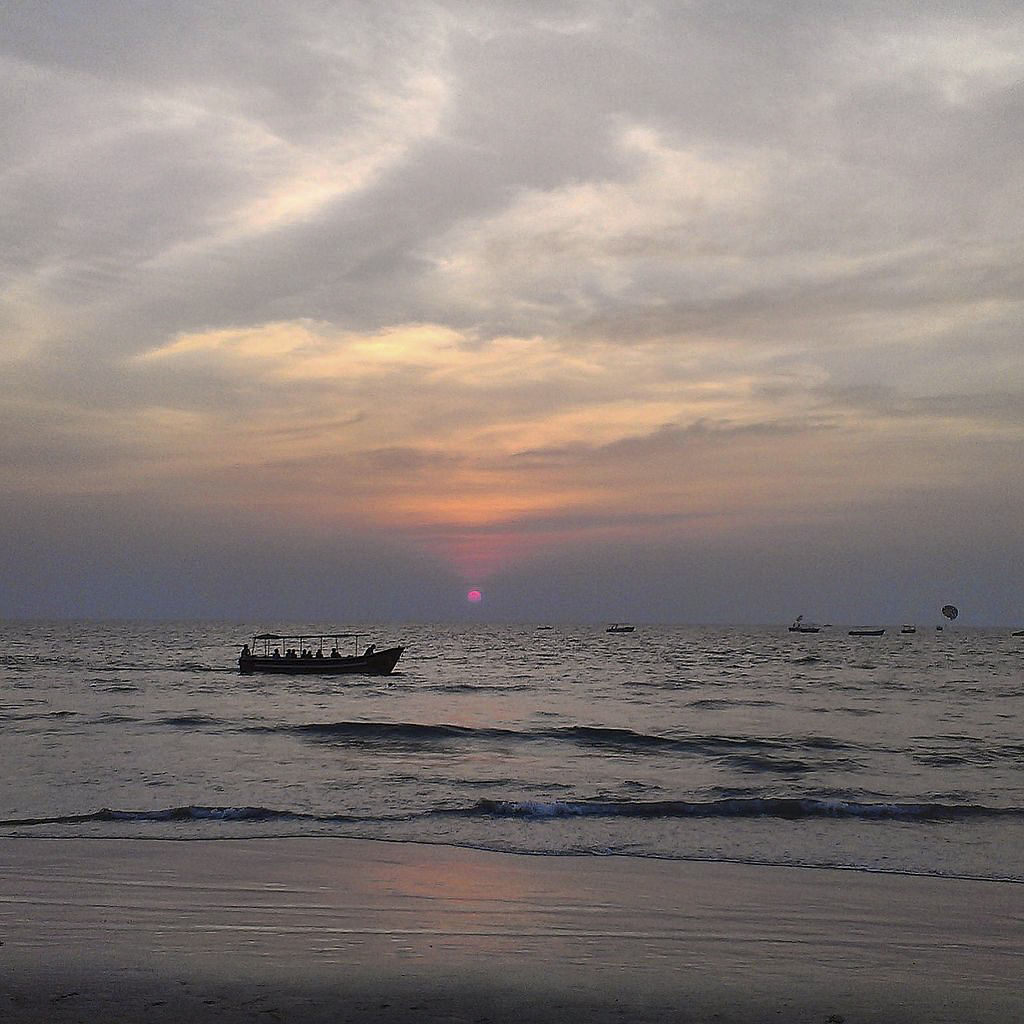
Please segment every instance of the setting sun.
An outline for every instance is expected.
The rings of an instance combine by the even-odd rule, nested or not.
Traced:
[[[483,598],[482,592],[478,589],[470,589],[467,594],[467,600],[471,603],[477,604],[481,602]]]

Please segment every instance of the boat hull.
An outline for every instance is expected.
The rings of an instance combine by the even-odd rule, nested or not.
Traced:
[[[404,650],[402,645],[369,654],[337,657],[272,657],[245,655],[239,656],[239,672],[243,674],[266,673],[294,675],[338,675],[349,674],[388,675],[393,671]]]

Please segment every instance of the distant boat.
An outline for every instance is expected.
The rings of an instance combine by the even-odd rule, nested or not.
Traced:
[[[916,633],[916,626],[909,624],[903,624],[900,630],[902,634],[912,634]]]
[[[1024,637],[1024,629],[1018,630],[1011,633],[1011,636],[1018,637]]]
[[[788,628],[788,632],[803,633],[819,633],[822,627],[814,623],[803,622],[803,615],[799,615]]]
[[[859,628],[847,631],[849,636],[861,636],[865,637],[870,636],[872,637],[885,635],[885,628]]]
[[[611,633],[627,633],[635,631],[635,626],[627,623],[612,623],[607,627],[606,632]]]
[[[347,633],[316,635],[288,635],[266,633],[253,636],[252,645],[244,644],[238,660],[240,674],[266,673],[289,674],[322,674],[326,675],[347,674],[386,675],[393,671],[404,650],[404,646],[396,646],[378,651],[372,643],[360,655],[359,650],[359,635]],[[339,640],[355,638],[356,654],[341,655],[337,647]],[[325,641],[333,641],[333,646],[328,654],[324,652]]]

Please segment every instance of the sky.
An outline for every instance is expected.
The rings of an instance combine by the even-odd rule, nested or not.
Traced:
[[[0,617],[208,617],[252,620],[771,623],[806,617],[855,624],[932,620],[952,600],[968,625],[1024,625],[1024,6],[1017,3],[723,0],[680,2],[145,2],[5,0],[0,14]]]

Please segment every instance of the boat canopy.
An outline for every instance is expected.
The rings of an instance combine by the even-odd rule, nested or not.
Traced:
[[[357,632],[342,632],[316,632],[291,634],[269,633],[263,633],[255,634],[252,639],[253,650],[255,654],[256,645],[260,644],[266,656],[270,657],[270,648],[272,644],[280,644],[286,647],[294,646],[301,649],[307,647],[323,650],[326,644],[333,643],[335,650],[342,640],[353,641],[357,654],[361,634]]]
[[[329,633],[280,634],[265,633],[261,634],[256,634],[253,639],[261,641],[276,641],[333,638],[331,639],[352,638],[357,638],[360,634],[345,632],[337,633],[331,632]]]

